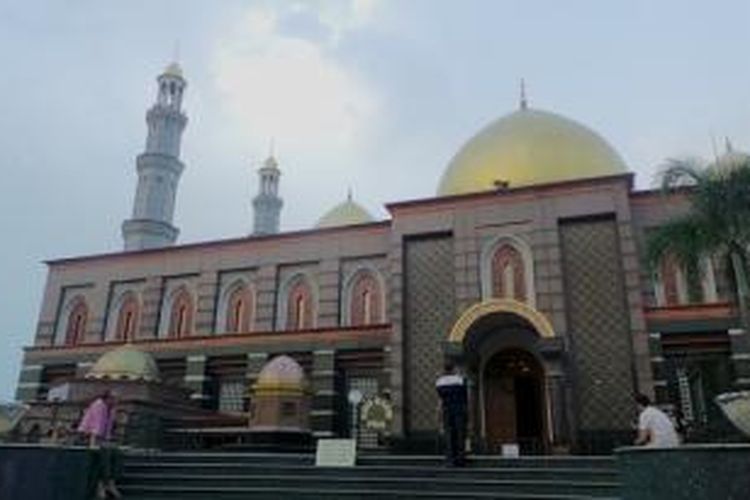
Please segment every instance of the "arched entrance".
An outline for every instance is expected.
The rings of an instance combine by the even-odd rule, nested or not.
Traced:
[[[539,453],[566,448],[569,442],[564,365],[563,342],[555,333],[546,317],[537,310],[523,303],[510,299],[491,299],[476,304],[468,309],[455,324],[445,346],[447,356],[458,362],[469,379],[471,412],[470,431],[477,451],[496,453],[500,451],[503,444],[518,444],[524,454]]]
[[[483,414],[485,440],[488,451],[500,451],[503,443],[517,443],[524,452],[539,453],[545,449],[544,422],[544,375],[542,366],[531,353],[522,349],[512,348],[499,351],[485,362],[482,370]]]

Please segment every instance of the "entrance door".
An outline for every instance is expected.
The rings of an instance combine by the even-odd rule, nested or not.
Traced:
[[[543,395],[542,391],[543,371],[541,366],[529,352],[518,349],[500,351],[487,362],[484,375],[484,399],[485,425],[487,444],[491,451],[499,451],[503,443],[518,443],[523,453],[535,453],[542,452],[544,448],[543,433],[544,424],[543,413]]]

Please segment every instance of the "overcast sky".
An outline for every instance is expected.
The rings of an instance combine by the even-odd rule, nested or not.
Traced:
[[[750,149],[749,1],[626,0],[472,1],[468,0],[194,1],[179,0],[75,1],[0,0],[0,234],[3,238],[0,271],[0,399],[12,398],[23,346],[31,345],[44,284],[45,259],[120,250],[120,223],[130,215],[136,179],[134,158],[143,148],[146,133],[144,114],[155,98],[155,77],[177,54],[188,82],[185,106],[190,120],[184,136],[182,157],[187,166],[179,186],[175,222],[181,231],[180,242],[247,235],[251,224],[250,200],[256,188],[255,170],[267,153],[272,136],[282,172],[283,229],[306,228],[352,188],[356,199],[381,218],[385,202],[433,195],[443,168],[462,143],[486,123],[517,108],[519,80],[525,77],[531,106],[561,113],[601,132],[623,156],[643,188],[651,185],[656,167],[668,156],[712,156],[712,134],[720,144],[729,135],[737,148]]]

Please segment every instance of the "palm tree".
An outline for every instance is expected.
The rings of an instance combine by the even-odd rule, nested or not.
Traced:
[[[690,160],[670,160],[661,176],[662,187],[665,192],[683,191],[689,200],[690,211],[653,230],[647,237],[647,261],[653,270],[666,255],[672,255],[686,270],[689,282],[695,283],[700,273],[700,260],[710,255],[724,260],[736,293],[737,304],[743,329],[750,331],[750,289],[748,285],[748,253],[750,249],[750,156],[730,152],[709,167]]]

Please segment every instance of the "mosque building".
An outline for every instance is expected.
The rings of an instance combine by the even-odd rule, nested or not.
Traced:
[[[288,232],[279,231],[283,204],[280,193],[283,166],[271,155],[258,171],[259,189],[253,201],[254,232],[246,237],[177,245],[179,229],[172,225],[179,180],[186,168],[180,157],[181,135],[187,124],[182,100],[188,85],[178,64],[171,64],[158,78],[157,100],[147,113],[148,134],[145,151],[136,158],[138,179],[132,216],[122,224],[123,252],[51,260],[34,342],[25,351],[16,398],[27,402],[44,399],[50,386],[87,375],[100,357],[125,343],[155,361],[153,365],[140,359],[150,377],[186,389],[197,405],[226,414],[246,412],[251,388],[266,364],[282,353],[299,364],[310,388],[309,423],[315,436],[346,436],[353,430],[346,396],[352,389],[389,399],[392,406],[391,443],[405,447],[434,442],[440,427],[435,381],[446,359],[456,360],[470,382],[471,439],[478,450],[497,450],[502,443],[520,443],[523,449],[538,451],[589,451],[631,441],[635,391],[653,395],[660,404],[679,412],[698,429],[710,429],[719,417],[711,398],[726,389],[750,387],[750,340],[740,324],[722,262],[705,259],[697,294],[689,293],[688,277],[674,259],[666,259],[654,273],[643,262],[647,231],[689,208],[684,191],[670,194],[634,188],[634,177],[617,151],[596,132],[568,118],[528,106],[524,96],[518,109],[488,124],[460,148],[444,170],[434,197],[386,204],[389,218],[378,221],[350,196],[323,214],[314,228]],[[110,360],[113,370],[127,370],[128,360]],[[97,373],[106,376],[107,366],[97,363]]]

